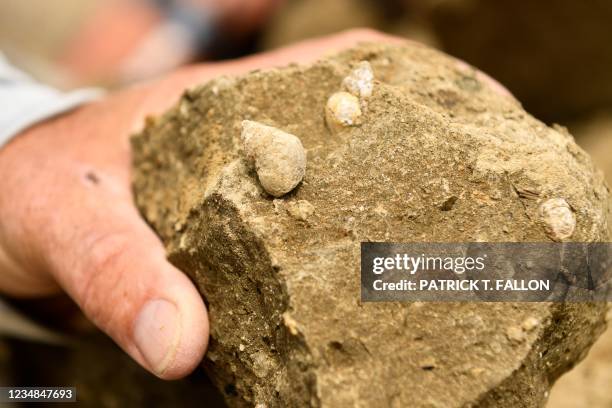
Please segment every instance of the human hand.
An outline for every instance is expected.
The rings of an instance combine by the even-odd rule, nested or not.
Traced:
[[[131,165],[129,135],[139,127],[145,115],[162,112],[175,102],[184,89],[219,75],[238,74],[253,69],[282,65],[292,62],[309,62],[324,54],[364,41],[399,41],[374,32],[359,30],[298,44],[284,49],[239,60],[186,68],[161,79],[133,87],[29,129],[0,150],[0,292],[15,297],[34,298],[65,291],[78,305],[89,319],[110,336],[133,358],[145,368],[164,379],[180,378],[193,370],[201,360],[207,345],[209,331],[206,309],[200,295],[189,279],[166,260],[163,245],[140,217],[134,205],[131,190]]]

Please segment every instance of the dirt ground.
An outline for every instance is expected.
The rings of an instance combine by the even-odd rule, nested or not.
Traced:
[[[612,329],[608,328],[591,349],[585,359],[572,370],[560,378],[552,390],[548,404],[548,408],[605,408],[612,407]],[[571,125],[570,130],[575,136],[578,142],[591,156],[596,164],[605,174],[609,186],[612,179],[612,113],[601,113],[590,119]],[[608,325],[611,325],[612,312],[608,312]]]

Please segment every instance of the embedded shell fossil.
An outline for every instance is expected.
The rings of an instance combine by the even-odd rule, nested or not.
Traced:
[[[266,192],[275,197],[281,197],[295,188],[302,180],[305,174],[306,164],[306,154],[303,146],[299,138],[282,130],[253,121],[245,120],[242,124],[242,131],[241,135],[247,160],[255,169],[260,183]]]
[[[572,236],[576,226],[576,218],[570,206],[564,198],[553,198],[547,200],[540,205],[539,210],[540,219],[548,236],[555,241],[562,241]]]

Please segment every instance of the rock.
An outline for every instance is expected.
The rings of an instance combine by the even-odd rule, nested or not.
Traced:
[[[578,142],[582,148],[586,150],[592,158],[597,167],[603,171],[609,185],[612,180],[612,160],[609,159],[612,157],[612,111],[607,112],[594,115],[586,120],[575,123],[570,127]]]
[[[445,406],[543,406],[553,381],[580,360],[604,327],[605,304],[578,303],[361,303],[359,264],[361,241],[419,242],[506,241],[551,241],[538,219],[539,206],[548,199],[562,196],[575,211],[576,223],[572,241],[607,241],[608,191],[586,155],[562,127],[550,128],[528,115],[512,97],[498,93],[472,70],[425,46],[365,44],[309,66],[297,66],[251,73],[221,87],[215,80],[185,93],[180,103],[190,105],[190,115],[182,117],[178,106],[150,123],[133,141],[136,202],[142,213],[164,241],[170,261],[192,277],[208,302],[212,335],[204,366],[230,406]],[[288,195],[276,200],[267,195],[241,156],[240,126],[244,119],[262,122],[299,137],[309,155],[304,181]],[[356,63],[368,60],[377,78],[360,126],[346,127],[341,133],[330,132],[324,121],[326,104]],[[315,209],[304,222],[284,209],[298,206],[305,200]],[[450,197],[459,197],[450,205],[440,207]]]
[[[612,182],[612,160],[609,159],[612,157],[612,111],[610,112],[597,114],[583,121],[579,121],[570,126],[581,147],[591,156],[593,161],[597,167],[603,171],[606,182],[610,186]],[[610,236],[612,236],[612,222],[608,222]]]
[[[310,216],[312,216],[315,210],[314,206],[305,200],[300,200],[296,202],[292,202],[288,209],[289,214],[295,218],[302,221],[307,221]]]
[[[596,342],[584,360],[568,373],[562,376],[552,389],[547,407],[552,408],[607,408],[612,406],[612,394],[609,386],[612,382],[612,330],[609,325],[612,320],[612,311],[609,311],[607,316],[608,320],[608,328]],[[602,169],[609,184],[612,179],[612,129],[612,115],[600,113],[570,126],[579,143],[591,156],[595,164]],[[609,223],[610,233],[612,235],[612,223]]]

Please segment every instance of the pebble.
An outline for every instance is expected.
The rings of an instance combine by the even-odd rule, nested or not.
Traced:
[[[294,189],[304,178],[306,166],[306,152],[299,138],[282,130],[253,121],[245,120],[242,124],[242,138],[247,159],[255,169],[260,183],[266,192],[275,197],[281,197]]]

